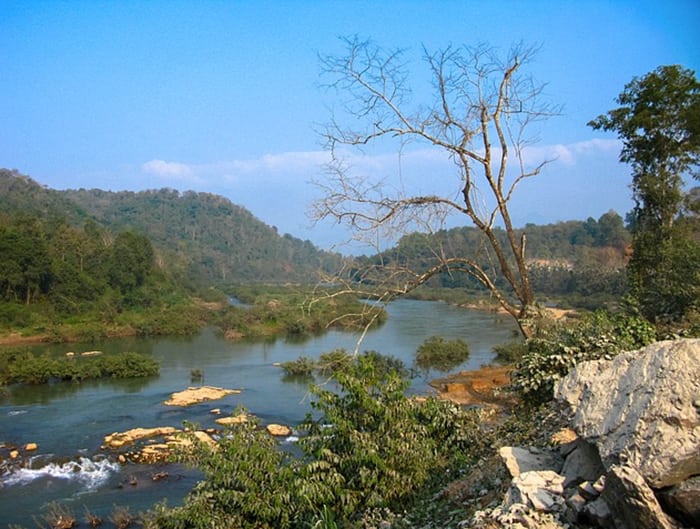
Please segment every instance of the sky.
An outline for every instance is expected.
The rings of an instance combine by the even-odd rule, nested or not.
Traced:
[[[383,47],[405,49],[419,73],[421,50],[487,44],[505,52],[517,41],[540,47],[527,72],[546,84],[545,95],[563,111],[540,126],[533,154],[556,159],[539,176],[523,183],[511,208],[516,225],[596,218],[612,209],[623,215],[632,208],[629,169],[617,161],[621,144],[613,134],[593,130],[585,123],[615,107],[615,98],[629,81],[666,64],[678,64],[696,71],[700,66],[700,4],[697,0],[403,1],[245,1],[117,0],[66,1],[0,0],[0,167],[15,169],[54,189],[97,188],[116,191],[167,188],[221,194],[280,231],[343,253],[356,253],[342,227],[325,222],[313,224],[309,217],[310,204],[321,192],[310,182],[324,179],[323,163],[329,159],[318,132],[342,97],[323,89],[319,57],[342,53],[341,37],[369,38]],[[429,189],[429,183],[448,180],[449,165],[424,145],[404,154],[400,167],[406,177]],[[355,165],[375,177],[389,177],[398,171],[396,150],[387,147],[354,159]]]

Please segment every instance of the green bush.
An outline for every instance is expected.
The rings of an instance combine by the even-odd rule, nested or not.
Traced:
[[[419,368],[424,369],[436,369],[443,372],[448,371],[459,365],[469,358],[469,348],[466,342],[460,339],[447,341],[443,338],[439,336],[431,336],[422,343],[418,348],[416,354],[416,363]]]
[[[230,427],[222,434],[219,448],[213,449],[193,439],[193,447],[180,453],[176,459],[201,469],[205,477],[186,498],[183,506],[169,509],[162,504],[153,512],[148,526],[162,529],[259,528],[359,527],[364,513],[383,508],[398,510],[408,507],[416,495],[425,493],[435,479],[459,471],[468,455],[478,459],[488,442],[480,432],[476,412],[466,412],[456,405],[432,398],[421,402],[405,397],[408,381],[389,367],[393,362],[373,351],[354,358],[332,374],[338,386],[337,392],[319,387],[313,388],[315,415],[310,414],[301,426],[308,434],[299,442],[303,457],[295,458],[278,448],[273,438],[259,428],[256,419]]]
[[[0,375],[0,383],[10,384],[12,383],[41,384],[54,380],[68,380],[77,381],[107,377],[118,378],[132,378],[158,375],[159,371],[159,365],[157,361],[149,356],[134,352],[126,352],[115,354],[87,357],[56,357],[49,354],[35,355],[29,352],[3,353],[5,366]]]
[[[610,359],[621,352],[637,349],[655,341],[655,329],[648,321],[638,316],[618,314],[612,315],[603,311],[597,311],[584,317],[573,326],[557,326],[549,330],[539,337],[525,341],[525,352],[519,362],[513,376],[515,387],[521,391],[526,400],[533,402],[542,402],[551,399],[554,384],[580,362],[591,360]]]

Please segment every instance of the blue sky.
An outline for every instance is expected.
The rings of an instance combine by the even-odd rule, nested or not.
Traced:
[[[333,96],[319,88],[319,56],[341,52],[339,37],[357,34],[390,48],[401,47],[418,56],[422,45],[431,50],[453,45],[486,43],[505,50],[518,41],[542,46],[528,70],[547,85],[546,96],[563,107],[562,115],[548,121],[540,130],[538,152],[559,157],[542,175],[525,183],[512,209],[518,224],[598,217],[612,208],[624,215],[631,207],[628,169],[616,161],[620,147],[614,137],[588,128],[586,122],[614,107],[614,99],[627,82],[664,64],[679,64],[697,71],[700,65],[700,3],[695,0],[631,1],[235,1],[0,1],[0,167],[14,168],[53,188],[151,189],[164,187],[218,193],[247,208],[267,224],[327,248],[347,239],[340,228],[326,224],[311,226],[306,212],[317,191],[308,181],[322,176],[320,165],[326,158],[314,126],[329,119]],[[444,164],[418,152],[409,167],[416,179],[445,170]],[[389,173],[396,167],[394,152],[374,153],[358,163]]]

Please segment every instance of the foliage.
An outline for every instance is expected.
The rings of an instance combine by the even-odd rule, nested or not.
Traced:
[[[684,208],[687,204],[683,176],[688,173],[697,179],[700,160],[700,86],[694,72],[677,65],[662,66],[640,78],[635,78],[627,84],[616,100],[620,106],[588,123],[592,128],[614,131],[623,142],[620,160],[631,165],[633,176],[632,186],[635,205],[630,217],[633,234],[633,253],[628,270],[633,294],[639,302],[643,314],[652,321],[681,320],[687,312],[697,309],[700,296],[700,230],[696,221],[684,218]]]
[[[466,360],[469,356],[469,348],[466,342],[460,339],[452,340],[448,341],[439,336],[431,336],[424,341],[418,348],[416,352],[416,363],[420,369],[428,369],[432,368],[442,371],[449,371]]]
[[[624,225],[622,217],[612,210],[595,220],[558,222],[546,225],[527,224],[524,230],[517,230],[517,236],[527,235],[528,271],[532,287],[539,296],[566,300],[570,305],[585,308],[596,308],[627,293],[627,282],[625,268],[631,235]],[[434,261],[434,248],[449,248],[452,253],[465,254],[481,244],[479,231],[471,226],[437,231],[431,234],[414,233],[402,237],[394,247],[370,257],[359,257],[349,275],[367,282],[369,277],[361,272],[370,267],[379,268],[416,270],[429,268]],[[418,287],[407,295],[419,299],[439,299],[458,304],[471,304],[488,293],[481,284],[469,275],[457,274],[452,270],[447,270],[425,281],[425,288]],[[494,234],[501,244],[508,244],[506,231],[495,228]],[[502,278],[494,277],[494,285],[508,292],[508,285]],[[492,266],[487,255],[483,255],[480,265],[486,269]],[[498,304],[492,297],[492,304]]]
[[[42,384],[54,380],[64,380],[79,381],[100,378],[129,378],[153,376],[159,374],[159,365],[157,361],[149,356],[134,352],[126,352],[114,354],[101,354],[97,356],[90,356],[56,357],[47,353],[39,356],[27,352],[5,351],[2,355],[2,367],[0,371],[0,384],[24,383],[29,384]]]
[[[387,366],[393,365],[377,353],[370,352],[357,357],[332,374],[338,393],[318,386],[313,389],[316,417],[308,416],[302,427],[309,434],[300,441],[303,457],[293,458],[278,447],[273,439],[259,427],[255,417],[246,423],[231,426],[221,437],[219,448],[215,449],[194,441],[194,449],[183,451],[177,459],[197,466],[206,476],[186,499],[183,506],[170,509],[161,504],[151,516],[151,528],[267,528],[358,527],[363,514],[381,508],[397,510],[408,506],[416,494],[424,493],[434,479],[465,464],[465,453],[477,458],[488,442],[480,433],[477,415],[450,403],[430,398],[425,403],[407,398],[404,393],[408,382]]]
[[[71,529],[76,526],[77,522],[75,517],[69,508],[55,502],[51,502],[48,507],[48,512],[42,517],[47,526],[40,524],[40,527],[47,527],[47,529]]]
[[[347,370],[355,363],[357,358],[343,349],[337,349],[333,351],[322,353],[316,361],[302,355],[297,360],[280,363],[282,367],[288,377],[306,377],[316,374],[328,377]],[[409,373],[402,361],[394,357],[383,355],[375,351],[365,351],[360,356],[368,359],[382,377],[393,371],[405,378]]]
[[[235,289],[236,297],[249,305],[245,308],[230,306],[215,315],[213,323],[220,329],[224,335],[231,334],[241,337],[260,337],[276,335],[286,335],[291,338],[302,338],[307,335],[322,332],[330,327],[353,330],[360,329],[367,325],[376,326],[383,324],[386,319],[386,312],[381,308],[362,303],[355,296],[345,295],[323,298],[319,298],[312,288],[257,286],[255,287],[239,287]]]
[[[135,517],[128,508],[120,506],[115,506],[109,518],[110,522],[114,525],[116,529],[126,529],[132,525],[135,521]]]
[[[514,384],[522,393],[525,398],[535,402],[546,401],[552,398],[552,391],[555,383],[581,362],[600,359],[610,359],[621,352],[637,349],[655,341],[655,328],[647,321],[638,315],[610,314],[603,311],[599,311],[584,316],[576,325],[558,325],[546,331],[540,336],[527,340],[523,345],[524,352],[513,375]]]

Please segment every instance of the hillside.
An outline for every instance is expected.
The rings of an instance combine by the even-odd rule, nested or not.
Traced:
[[[171,189],[112,192],[95,189],[59,191],[50,189],[15,171],[0,170],[0,205],[5,218],[20,215],[39,218],[45,221],[59,219],[80,228],[89,218],[113,234],[125,231],[133,231],[147,236],[153,245],[159,264],[181,280],[197,286],[243,282],[315,282],[318,269],[336,269],[342,257],[317,249],[311,242],[301,240],[287,234],[282,235],[255,217],[247,210],[223,197],[207,193],[179,192]]]

